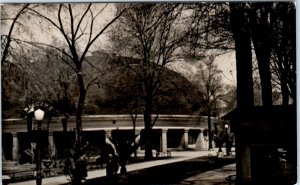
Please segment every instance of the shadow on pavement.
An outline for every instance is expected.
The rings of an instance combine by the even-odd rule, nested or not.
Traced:
[[[90,185],[99,184],[104,185],[102,184],[108,185],[117,184],[140,185],[171,185],[180,184],[181,181],[192,176],[230,164],[235,163],[235,158],[210,158],[206,156],[205,157],[201,157],[189,160],[168,164],[158,166],[130,172],[126,175],[119,175],[114,179],[108,179],[105,177],[103,177],[91,180],[87,183]]]

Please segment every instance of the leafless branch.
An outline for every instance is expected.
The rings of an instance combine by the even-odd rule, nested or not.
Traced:
[[[96,77],[93,79],[87,84],[86,89],[87,89],[91,86],[95,84],[97,84],[98,77]]]
[[[126,10],[127,9],[123,9],[123,11],[122,11],[116,16],[108,23],[107,22],[106,26],[99,32],[98,33],[90,42],[89,41],[84,51],[83,52],[82,57],[81,55],[80,61],[84,61],[83,60],[85,57],[90,47],[100,35],[102,35],[105,30],[119,18]]]
[[[15,26],[16,22],[21,15],[28,9],[29,5],[30,4],[25,4],[22,8],[13,19],[13,21],[10,27],[8,34],[6,38],[7,40],[4,48],[2,54],[1,62],[2,64],[4,63],[9,52],[9,49],[11,41],[12,34]]]
[[[28,41],[15,38],[12,39],[18,42],[26,43],[39,48],[39,46],[46,46],[54,49],[60,52],[61,52],[72,60],[72,56],[70,55],[66,52],[57,46],[56,46],[49,44],[37,42],[32,41]],[[74,70],[75,70],[74,66],[70,64],[70,63],[65,60],[63,60],[64,62]]]
[[[80,30],[81,24],[84,18],[88,12],[89,10],[90,12],[90,8],[92,4],[90,3],[81,17],[79,21],[75,30],[74,36],[75,35],[77,35],[79,28]]]

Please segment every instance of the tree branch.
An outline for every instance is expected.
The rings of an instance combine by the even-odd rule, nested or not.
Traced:
[[[86,15],[90,9],[90,8],[92,4],[93,3],[90,3],[85,11],[81,17],[78,23],[74,34],[77,35],[78,31],[83,20]]]
[[[84,61],[83,60],[88,51],[90,47],[101,34],[113,23],[126,11],[126,9],[122,9],[124,10],[122,11],[107,24],[106,25],[92,40],[88,43],[80,59],[80,61]]]
[[[7,40],[4,48],[2,54],[1,64],[3,64],[5,61],[9,52],[9,48],[10,46],[12,33],[15,25],[18,19],[24,12],[29,6],[29,4],[25,4],[15,17],[13,20],[12,24],[10,28],[7,36]]]

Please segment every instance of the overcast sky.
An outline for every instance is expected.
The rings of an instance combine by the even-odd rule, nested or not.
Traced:
[[[62,39],[61,35],[55,27],[51,26],[42,26],[39,22],[40,20],[35,19],[31,17],[27,17],[22,19],[22,24],[30,25],[30,29],[28,32],[24,31],[14,33],[16,37],[27,40],[32,40],[49,44],[53,43],[53,38],[57,38],[58,40]],[[220,56],[215,59],[219,67],[219,69],[223,71],[223,82],[227,84],[236,84],[236,79],[235,56],[234,52],[231,52]],[[101,29],[105,23],[112,19],[114,15],[115,9],[113,4],[109,4],[105,9],[99,16],[95,24],[95,29]],[[109,44],[107,37],[107,33],[105,33],[99,37],[94,46],[91,50],[100,48],[105,50]],[[9,14],[14,14],[16,6],[14,5],[5,5],[1,7]],[[41,12],[51,18],[57,17],[57,11],[50,12],[42,11]],[[106,3],[95,3],[93,8],[97,11],[103,7]],[[2,25],[1,30],[5,34],[9,28],[8,26]],[[79,6],[77,12],[75,13],[79,13],[84,10],[83,6]],[[86,43],[84,39],[82,39],[82,43]],[[66,43],[63,40],[62,43]]]

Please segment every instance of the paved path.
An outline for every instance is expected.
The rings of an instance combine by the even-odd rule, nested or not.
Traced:
[[[127,169],[128,172],[132,171],[137,170],[148,168],[155,166],[167,164],[191,159],[203,156],[206,156],[210,153],[207,151],[183,151],[179,152],[172,152],[172,158],[162,160],[158,160],[138,163],[126,165]],[[208,172],[202,173],[193,177],[191,177],[182,181],[182,184],[191,184],[191,182],[195,181],[196,183],[205,185],[201,179],[208,180],[214,174],[213,170]],[[44,178],[42,182],[43,185],[59,185],[68,183],[67,177],[63,175],[64,176],[59,176],[47,178]],[[102,177],[106,175],[105,169],[99,169],[97,170],[90,171],[89,170],[87,179],[92,179]],[[224,167],[219,169],[215,170],[215,178],[225,181],[225,177],[228,177],[227,173],[223,174],[224,175],[219,174],[218,176],[218,173],[224,173],[225,171],[229,172],[230,171],[230,175],[236,172],[230,170],[226,170],[226,167]],[[36,184],[35,180],[29,180],[31,181],[26,181],[15,183],[11,183],[14,185],[34,185]],[[227,169],[229,168],[233,169],[232,165],[231,167],[227,167]]]
[[[180,182],[181,185],[191,184],[196,185],[228,185],[228,182],[224,179],[230,175],[235,175],[236,173],[236,168],[235,170],[236,165],[234,164],[230,164],[214,170],[209,171],[187,178]],[[234,185],[234,183],[231,184]]]

